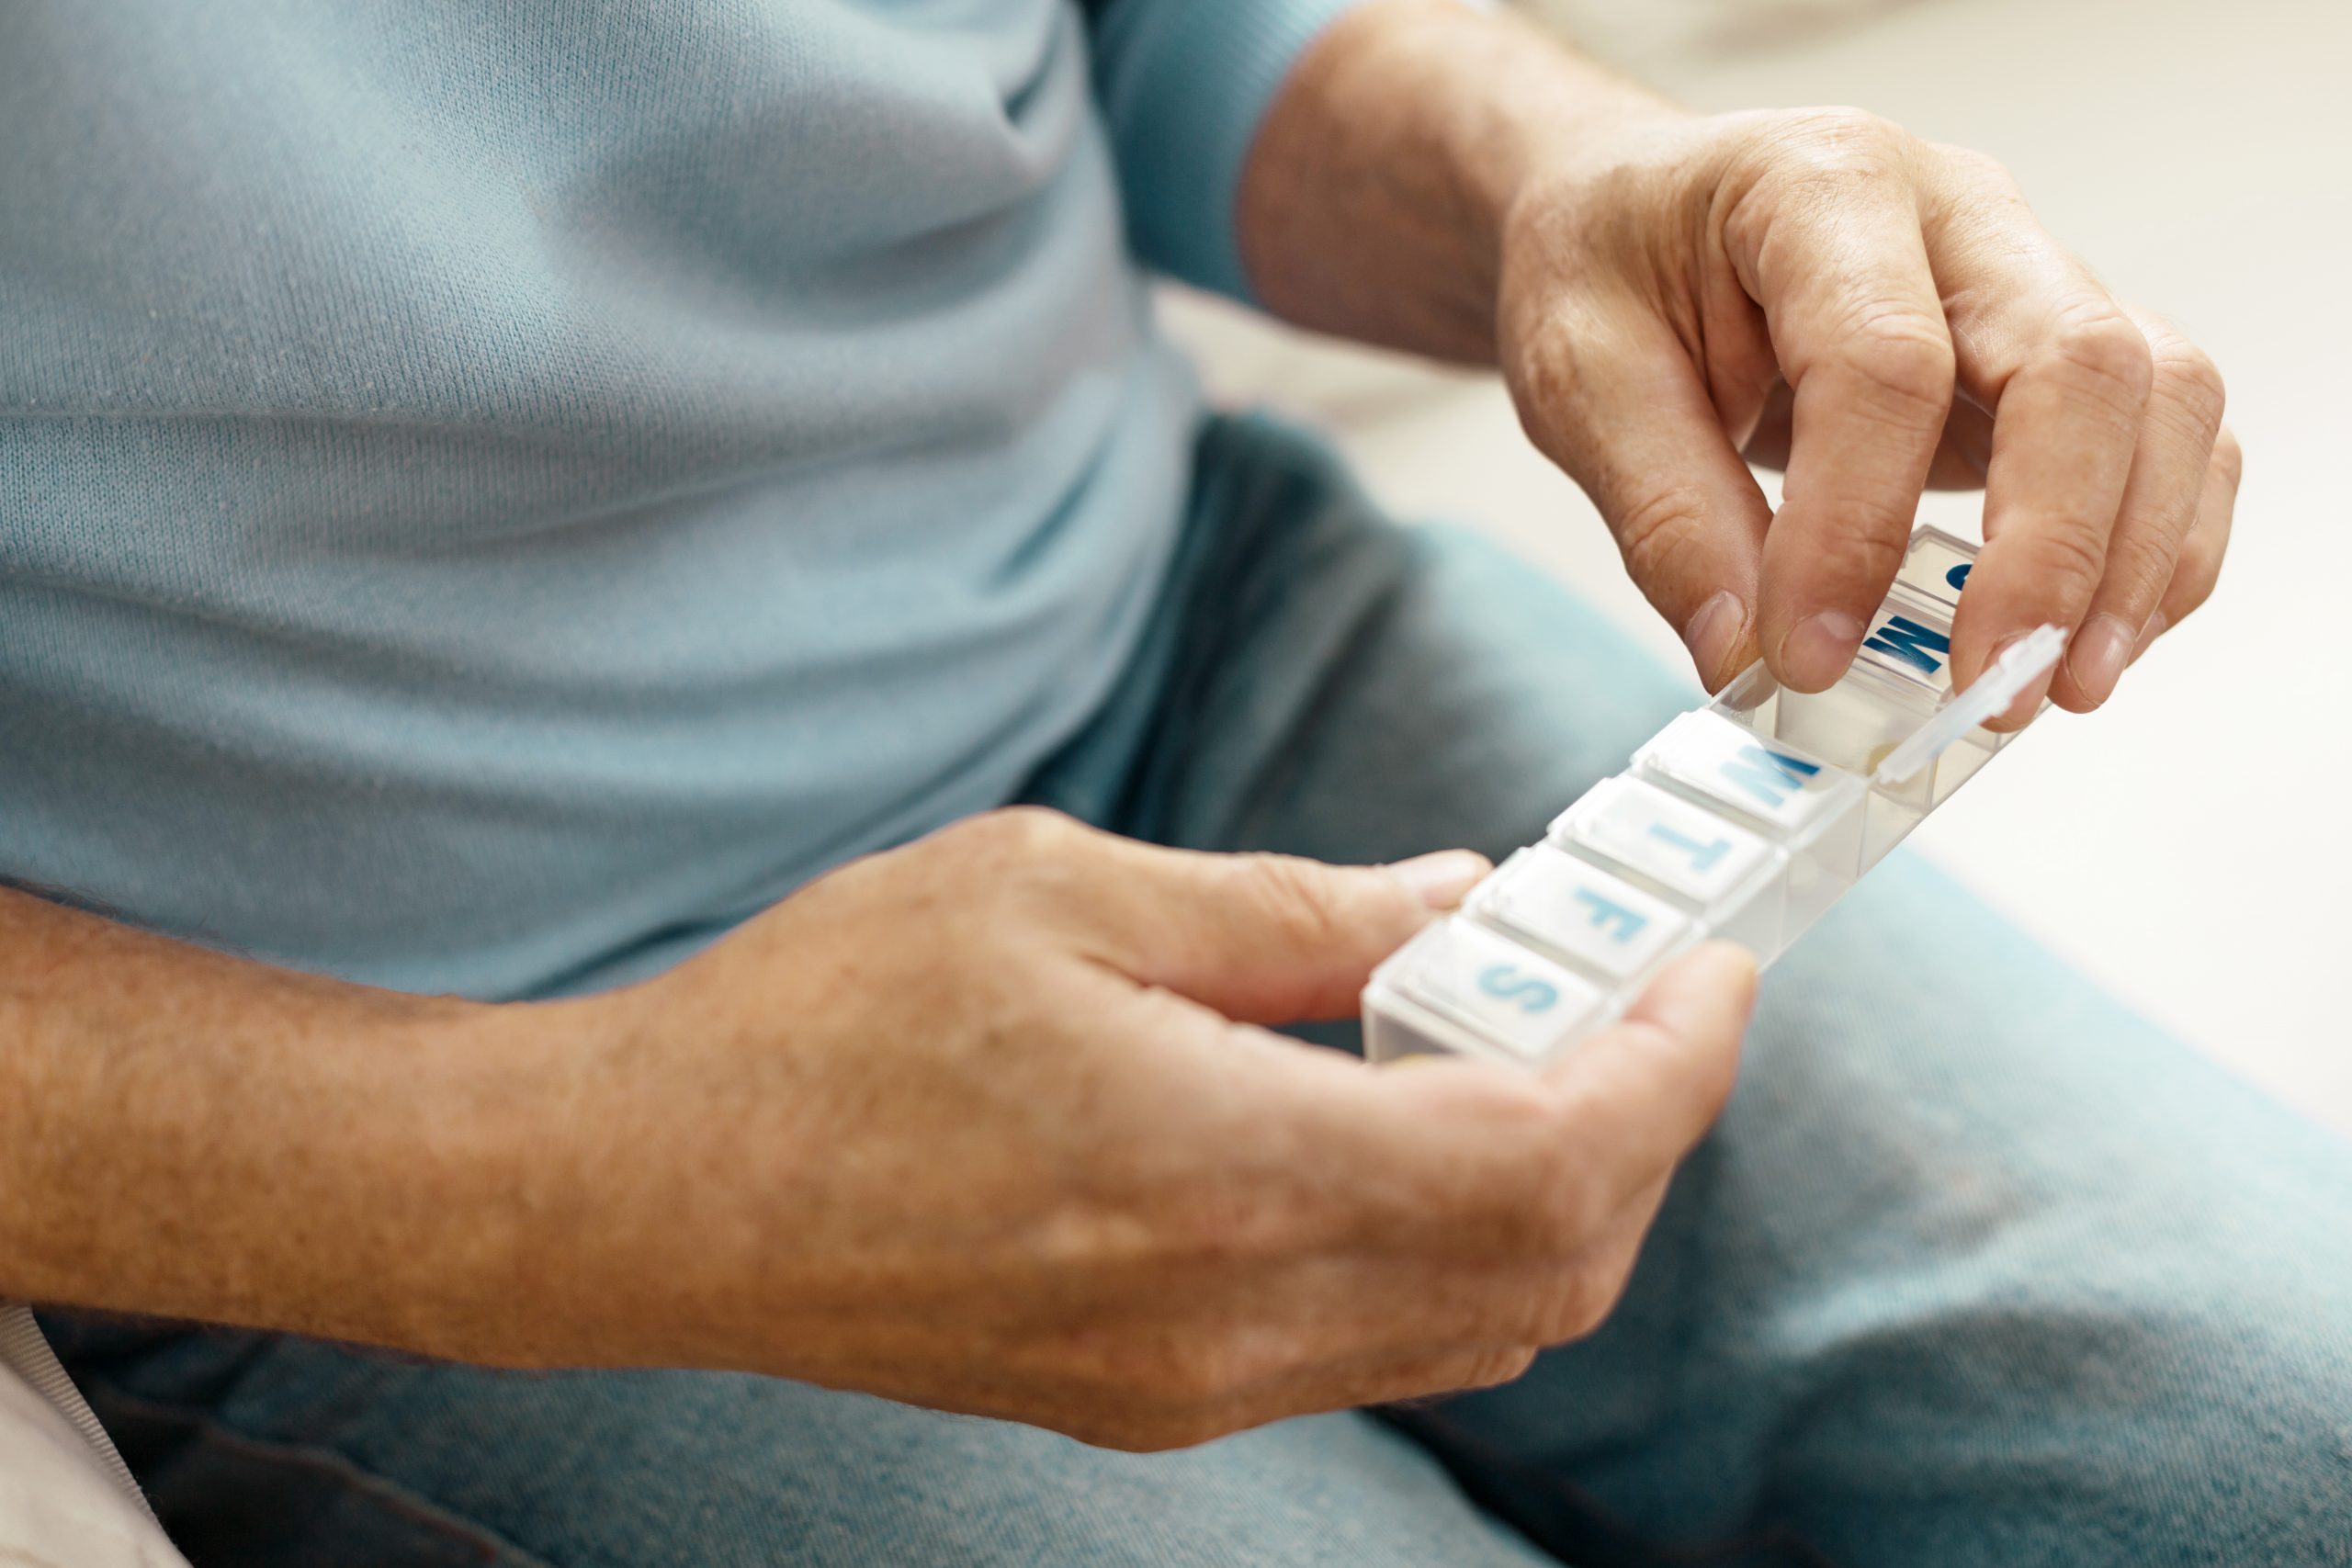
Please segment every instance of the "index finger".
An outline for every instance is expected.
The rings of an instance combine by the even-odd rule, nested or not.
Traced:
[[[1778,680],[1799,692],[1822,691],[1844,674],[1899,566],[1952,400],[1954,352],[1921,232],[1921,219],[1896,132],[1847,138],[1857,145],[1812,176],[1790,176],[1747,197],[1726,223],[1725,241],[1745,284],[1764,309],[1776,355],[1793,393],[1792,427],[1781,507],[1765,539],[1758,632],[1766,660]]]

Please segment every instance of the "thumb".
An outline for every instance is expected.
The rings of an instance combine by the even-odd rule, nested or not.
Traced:
[[[1611,1209],[1657,1179],[1701,1138],[1724,1109],[1736,1079],[1741,1041],[1754,1003],[1757,969],[1747,951],[1726,942],[1710,942],[1684,955],[1657,977],[1618,1023],[1567,1054],[1544,1075],[1549,1087],[1568,1103],[1585,1156],[1594,1168],[1611,1172]]]
[[[1113,840],[1109,851],[1120,863],[1105,866],[1082,910],[1096,958],[1141,984],[1161,987],[1243,1022],[1275,1023],[1340,1016],[1351,1011],[1372,968],[1444,909],[1452,908],[1491,866],[1485,857],[1468,850],[1445,850],[1386,866],[1336,866],[1303,858],[1261,853],[1211,854]]]

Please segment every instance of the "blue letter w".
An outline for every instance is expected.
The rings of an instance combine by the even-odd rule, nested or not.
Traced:
[[[1722,775],[1748,791],[1767,806],[1777,808],[1809,778],[1820,773],[1820,765],[1756,746],[1744,746],[1732,761],[1722,764]]]
[[[1935,673],[1941,666],[1941,660],[1930,656],[1930,652],[1949,653],[1950,638],[1897,614],[1868,638],[1865,646],[1914,665],[1925,673]]]

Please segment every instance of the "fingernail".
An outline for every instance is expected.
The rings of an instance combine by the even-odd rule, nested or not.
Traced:
[[[2054,665],[2052,670],[2042,673],[2021,691],[2004,713],[1989,723],[1987,727],[1998,730],[2010,730],[2022,728],[2036,713],[2046,696],[2054,671]],[[1987,666],[1997,661],[2008,649],[2030,634],[2021,632],[2011,634],[1996,644]]]
[[[1821,691],[1835,683],[1843,675],[1859,648],[1863,635],[1860,624],[1843,611],[1824,610],[1799,623],[1781,641],[1779,662],[1781,680],[1801,691]]]
[[[1711,687],[1728,673],[1724,667],[1739,639],[1747,617],[1746,607],[1735,592],[1724,589],[1708,599],[1685,627],[1684,639],[1702,680]]]
[[[2142,655],[2162,636],[2168,626],[2168,616],[2160,610],[2153,615],[2132,649],[2129,663],[2136,663]]]
[[[2133,630],[2120,615],[2102,612],[2077,631],[2065,654],[2068,671],[2079,692],[2096,705],[2103,703],[2110,696],[2125,668],[2136,639]]]
[[[1424,904],[1433,908],[1452,908],[1491,867],[1486,857],[1473,851],[1455,849],[1431,852],[1390,864],[1386,869],[1405,883]]]

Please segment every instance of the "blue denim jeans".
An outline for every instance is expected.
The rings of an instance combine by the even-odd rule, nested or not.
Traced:
[[[69,1359],[197,1564],[1220,1564],[1832,1563],[1941,1568],[2078,1564],[2352,1564],[2352,1147],[2280,1110],[2092,988],[1927,864],[1900,853],[1875,872],[1768,977],[1740,1087],[1719,1128],[1679,1175],[1622,1308],[1596,1337],[1549,1354],[1512,1386],[1395,1411],[1303,1419],[1165,1456],[1104,1453],[1047,1433],[753,1377],[674,1372],[517,1374],[414,1361],[289,1337],[68,1328]],[[1522,842],[1693,695],[1553,581],[1467,534],[1391,525],[1315,442],[1268,420],[1226,420],[1203,432],[1193,521],[1175,584],[1117,696],[1033,784],[1032,797],[1141,838],[1368,863],[1462,842],[1498,854]]]

